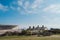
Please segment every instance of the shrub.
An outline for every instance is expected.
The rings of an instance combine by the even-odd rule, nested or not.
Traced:
[[[27,35],[32,35],[32,34],[31,30],[27,30],[26,36]]]
[[[26,35],[27,31],[26,30],[22,30],[21,35]]]

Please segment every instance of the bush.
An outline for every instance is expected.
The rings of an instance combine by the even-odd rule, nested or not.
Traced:
[[[26,30],[22,30],[21,35],[26,35],[27,31]]]
[[[51,32],[45,32],[44,31],[43,36],[50,36],[51,34]]]
[[[32,34],[31,30],[27,30],[26,36],[27,35],[32,35]]]
[[[5,36],[11,36],[12,34],[12,32],[8,31],[4,33],[7,35]]]

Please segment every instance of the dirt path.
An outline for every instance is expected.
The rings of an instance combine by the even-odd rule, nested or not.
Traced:
[[[52,37],[60,37],[60,35],[51,35],[53,36],[49,36]]]

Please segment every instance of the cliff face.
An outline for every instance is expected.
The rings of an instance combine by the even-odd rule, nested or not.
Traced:
[[[0,34],[3,34],[8,31],[14,32],[15,30],[12,29],[18,26],[16,25],[0,25]]]
[[[0,30],[6,30],[11,29],[17,26],[18,25],[0,25]]]

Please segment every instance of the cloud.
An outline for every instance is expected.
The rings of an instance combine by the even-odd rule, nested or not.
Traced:
[[[42,0],[35,0],[33,4],[32,3],[32,8],[36,8],[40,7],[40,4],[44,1]]]
[[[16,10],[16,8],[12,6],[10,6],[10,9],[15,10]]]
[[[8,6],[3,6],[5,5],[0,4],[0,10],[5,11],[9,10],[8,9]]]
[[[22,10],[23,12],[26,12],[26,13],[37,13],[37,12],[40,12],[38,10],[41,10],[39,9],[41,6],[42,3],[43,3],[43,0],[34,0],[33,2],[30,2],[29,0],[25,0],[25,1],[24,0],[18,0],[18,8],[17,9],[20,11]],[[31,0],[32,1],[32,0]],[[20,8],[19,8],[20,7]],[[18,8],[19,8],[19,9]],[[20,10],[19,9],[20,9]]]
[[[23,4],[22,0],[19,0],[18,3],[18,5],[22,6]]]
[[[60,28],[60,24],[43,24],[50,29],[51,28]]]
[[[42,16],[43,20],[43,22],[46,22],[42,24],[46,25],[47,27],[54,28],[52,27],[56,28],[59,28],[60,26],[60,20],[59,22],[60,18],[58,17],[54,17]]]
[[[44,12],[53,13],[60,13],[60,4],[52,4],[54,5],[50,5],[43,9]]]
[[[49,17],[45,15],[46,16],[42,16],[43,20],[44,23],[45,21],[45,24],[50,24],[53,25],[51,24],[55,25],[55,24],[59,25],[60,23],[60,17],[56,16],[49,16]]]

